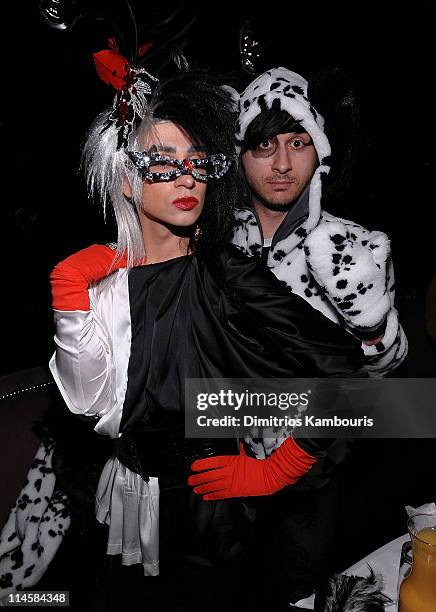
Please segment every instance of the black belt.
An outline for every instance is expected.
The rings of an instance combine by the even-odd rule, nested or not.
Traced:
[[[124,433],[116,441],[116,454],[119,460],[131,470],[139,474],[146,480],[151,476],[184,478],[191,472],[190,465],[197,459],[220,455],[239,455],[238,438],[225,438],[203,439],[186,438],[183,427],[178,426],[161,430],[137,429],[133,431]]]

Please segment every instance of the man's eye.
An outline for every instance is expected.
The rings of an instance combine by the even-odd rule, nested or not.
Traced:
[[[296,149],[301,149],[308,146],[313,144],[313,142],[310,137],[306,139],[300,138],[294,138],[289,144],[291,148]]]
[[[264,158],[272,156],[275,152],[277,148],[277,138],[272,138],[270,139],[265,139],[262,141],[252,150],[255,157],[260,157]]]

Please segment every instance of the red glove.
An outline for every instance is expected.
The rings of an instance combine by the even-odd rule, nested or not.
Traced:
[[[295,482],[310,469],[317,459],[300,448],[292,437],[288,437],[282,444],[268,459],[257,459],[249,457],[244,453],[237,456],[218,456],[194,461],[191,467],[192,471],[201,473],[189,476],[188,485],[195,487],[193,492],[203,495],[203,500],[213,500],[237,497],[270,495]]]
[[[104,278],[114,271],[127,265],[127,253],[121,258],[116,258],[116,252],[108,246],[102,245],[93,245],[70,256],[58,264],[53,270],[50,277],[52,286],[53,308],[62,311],[72,311],[76,310],[89,311],[90,307],[88,288],[90,284]]]

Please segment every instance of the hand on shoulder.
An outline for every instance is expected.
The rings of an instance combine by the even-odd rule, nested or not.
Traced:
[[[94,244],[73,254],[55,266],[50,276],[52,289],[53,303],[53,308],[64,311],[79,310],[89,310],[90,306],[88,292],[88,288],[91,284],[100,280],[119,269],[127,266],[127,252],[121,258],[115,250],[107,245]]]

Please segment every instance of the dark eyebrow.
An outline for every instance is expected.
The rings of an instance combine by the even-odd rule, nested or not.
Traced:
[[[161,144],[163,145],[155,144],[149,148],[149,153],[156,152],[172,153],[175,154],[176,152],[176,148],[172,146]],[[205,152],[205,148],[200,145],[193,144],[188,148],[188,153],[201,152]]]
[[[177,148],[166,145],[158,145],[154,144],[149,148],[149,152],[151,153],[155,152],[174,153],[175,153]]]

